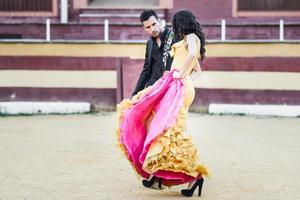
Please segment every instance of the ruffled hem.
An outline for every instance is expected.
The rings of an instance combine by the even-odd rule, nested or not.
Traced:
[[[147,173],[152,174],[160,170],[178,172],[186,174],[195,178],[203,175],[208,177],[208,172],[205,166],[199,163],[198,154],[197,150],[191,141],[191,137],[185,134],[185,122],[187,113],[187,109],[183,107],[181,109],[175,126],[166,130],[163,134],[154,141],[151,145],[148,152],[147,157],[144,163],[143,168]]]
[[[135,95],[133,96],[131,100],[129,99],[123,99],[117,106],[117,124],[120,125],[124,118],[125,113],[134,105],[134,102],[138,101],[142,95],[143,95],[151,89],[151,85],[150,87],[146,88]],[[136,166],[135,166],[133,161],[131,157],[129,155],[124,145],[121,140],[121,130],[120,126],[117,127],[119,128],[116,128],[117,144],[121,150],[121,151],[128,160],[130,164],[136,173],[136,174],[138,178],[141,176],[145,178],[149,178],[149,174],[144,173],[140,172]]]

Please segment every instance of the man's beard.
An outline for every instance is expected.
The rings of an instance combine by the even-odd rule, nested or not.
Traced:
[[[153,32],[152,35],[153,38],[155,38],[159,36],[161,34],[158,32]]]

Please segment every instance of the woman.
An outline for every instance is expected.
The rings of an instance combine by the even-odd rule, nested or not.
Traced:
[[[190,76],[191,72],[200,70],[198,58],[203,60],[205,52],[204,43],[205,45],[204,37],[199,24],[191,12],[183,10],[178,12],[174,15],[172,22],[174,33],[181,40],[174,44],[170,53],[174,59],[172,64],[171,71],[167,73],[153,85],[141,91],[130,100],[125,98],[118,106],[119,127],[117,133],[120,145],[129,160],[138,174],[145,178],[142,184],[146,187],[151,187],[155,182],[159,182],[159,186],[164,185],[171,186],[180,184],[189,183],[189,188],[181,191],[183,196],[192,196],[194,191],[198,187],[198,196],[200,196],[203,182],[203,175],[208,175],[207,169],[199,162],[197,150],[192,143],[190,138],[186,133],[186,118],[189,107],[193,101],[195,93]]]

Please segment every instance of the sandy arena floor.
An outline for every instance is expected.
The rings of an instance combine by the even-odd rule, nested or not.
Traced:
[[[186,185],[174,187],[161,191],[144,188],[129,164],[117,146],[114,130],[115,124],[115,113],[104,113],[100,114],[76,115],[25,116],[9,117],[0,117],[0,200],[90,200],[111,199],[115,200],[126,199],[132,200],[141,199],[146,200],[181,199],[180,190]],[[244,116],[213,116],[190,113],[188,120],[188,131],[192,136],[199,149],[202,160],[212,173],[212,178],[205,180],[201,200],[300,200],[300,118],[260,118]]]

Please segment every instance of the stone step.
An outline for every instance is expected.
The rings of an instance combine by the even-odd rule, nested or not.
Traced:
[[[79,18],[79,22],[104,22],[105,19],[107,19],[111,22],[134,23],[140,23],[139,19],[140,13],[144,10],[142,9],[112,9],[92,8],[87,8],[85,9],[81,9],[80,11]],[[162,19],[166,18],[165,17],[164,12],[166,11],[163,9],[156,9],[158,16]]]
[[[91,7],[111,8],[151,8],[158,8],[159,4],[159,0],[116,0],[112,1],[108,0],[94,0],[88,5]]]

